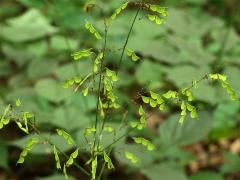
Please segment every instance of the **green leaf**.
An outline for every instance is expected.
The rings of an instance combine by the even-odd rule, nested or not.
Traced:
[[[171,167],[171,165],[163,164],[164,163],[160,164],[152,164],[147,167],[141,169],[141,172],[151,180],[157,180],[161,179],[168,180],[187,180],[187,178],[185,174],[180,169],[176,169],[176,167]],[[160,174],[160,178],[159,176]]]
[[[92,48],[88,49],[84,49],[80,51],[76,52],[71,55],[72,56],[74,60],[79,60],[85,57],[88,57],[93,54],[92,49]]]
[[[225,75],[221,74],[209,74],[209,78],[213,79],[214,80],[219,80],[226,81],[227,79],[227,77]]]
[[[104,128],[103,130],[110,133],[114,131],[114,129],[110,124],[106,124],[105,123]]]
[[[125,155],[126,159],[130,160],[133,164],[137,164],[140,163],[140,159],[132,153],[131,153],[127,151],[126,150]]]
[[[21,164],[24,163],[25,159],[25,158],[31,150],[35,144],[39,143],[39,140],[35,138],[33,138],[29,140],[26,144],[23,150],[20,155],[19,160],[18,158],[17,164]]]
[[[224,158],[225,162],[224,160],[225,163],[220,167],[220,171],[225,174],[228,173],[230,173],[239,172],[240,168],[240,159],[239,155],[230,153],[224,153]]]
[[[15,104],[16,104],[17,107],[20,107],[21,105],[21,100],[19,99],[17,99]]]
[[[70,156],[67,162],[66,163],[66,167],[70,167],[74,162],[74,158],[75,160],[78,156],[78,152],[79,150],[78,149],[74,151]]]
[[[150,99],[150,103],[149,103],[151,107],[155,108],[157,105],[157,101],[156,101],[152,99]]]
[[[149,88],[152,89],[153,89],[157,88],[162,87],[163,83],[164,75],[167,69],[162,65],[158,63],[151,62],[151,61],[146,59],[142,62],[141,62],[139,66],[137,67],[136,74],[137,81],[142,84],[149,84]],[[145,52],[145,49],[141,51],[141,52]]]
[[[6,169],[8,169],[8,153],[7,144],[3,141],[0,139],[0,150],[1,154],[0,159],[0,167]]]
[[[7,117],[11,110],[11,105],[8,105],[5,109],[3,113],[0,117],[0,129],[2,129],[5,125],[9,124],[10,120],[10,119],[11,118]]]
[[[56,129],[56,131],[58,135],[63,137],[68,143],[70,145],[74,144],[75,143],[70,134],[69,134],[63,130],[61,129]]]
[[[197,118],[198,117],[196,109],[193,109],[190,113],[191,118]]]
[[[136,142],[134,143],[141,144],[144,146],[146,146],[149,151],[151,151],[155,149],[155,147],[150,141],[145,139],[141,137],[135,137],[132,139]]]
[[[54,50],[62,51],[72,49],[77,49],[79,44],[79,41],[76,39],[71,38],[58,35],[56,35],[51,38],[51,43],[50,41],[51,48],[56,49]]]
[[[69,177],[67,173],[66,166],[64,163],[63,171],[65,178],[65,180],[69,180]]]
[[[150,98],[149,97],[141,96],[143,102],[145,103],[149,103],[150,102]]]
[[[160,25],[164,23],[165,21],[157,16],[158,15],[154,15],[148,14],[148,19],[153,22],[154,22],[158,25]]]
[[[142,106],[139,107],[139,111],[138,111],[140,116],[144,115],[145,114],[144,110]]]
[[[45,143],[40,143],[35,145],[35,149],[34,147],[31,151],[31,153],[39,155],[44,155],[53,153],[52,152],[52,146],[48,144],[47,143],[45,139],[48,139],[53,143],[63,152],[65,152],[73,148],[73,146],[66,143],[65,142],[65,138],[64,140],[61,136],[57,135],[50,134],[46,133],[42,133],[41,136],[41,138],[37,138],[40,140],[38,141],[45,142]],[[36,135],[35,134],[31,134],[12,142],[10,142],[11,145],[16,146],[20,148],[24,149],[25,146],[27,142],[31,140],[31,139],[36,137]]]
[[[111,158],[107,155],[105,151],[103,152],[104,154],[104,160],[107,164],[108,169],[114,169],[114,165],[112,163]]]
[[[10,19],[7,21],[7,25],[2,27],[1,34],[3,38],[9,41],[14,42],[24,42],[33,40],[47,36],[52,35],[52,34],[57,32],[59,30],[58,29],[50,25],[48,21],[39,10],[35,9],[29,9],[27,12],[22,15],[21,16]]]
[[[127,2],[123,4],[118,8],[116,9],[114,13],[111,17],[112,20],[116,18],[117,15],[121,13],[121,11],[122,11],[127,7],[129,2]]]
[[[86,97],[87,96],[89,91],[89,87],[85,88],[82,92],[84,97],[85,96]]]
[[[127,54],[130,58],[131,56],[132,61],[136,62],[137,61],[141,58],[137,56],[134,51],[127,49]]]
[[[89,128],[85,128],[84,136],[85,135],[89,135],[97,131],[96,130],[94,127],[87,127]]]
[[[92,166],[91,164],[92,168],[91,172],[92,174],[92,179],[95,180],[96,176],[97,167],[98,163],[98,158],[97,155],[94,159],[93,161],[92,159]]]
[[[172,82],[178,87],[181,88],[190,86],[193,79],[199,79],[201,78],[210,71],[209,67],[208,67],[205,65],[201,66],[198,68],[193,66],[187,65],[177,65],[179,66],[175,66],[169,69],[169,71],[167,71],[167,79],[168,79]]]
[[[224,177],[219,173],[217,173],[209,171],[201,171],[203,172],[198,172],[190,176],[189,180],[204,180],[202,179],[207,180],[224,180]]]
[[[53,149],[53,150],[55,158],[56,164],[56,168],[61,170],[61,166],[60,161],[58,154],[58,152],[56,147],[54,144]]]
[[[150,6],[150,10],[154,12],[156,12],[165,17],[168,16],[168,12],[166,7],[162,7],[157,5],[148,5]]]
[[[170,89],[167,93],[163,94],[163,97],[167,98],[165,99],[169,99],[173,98],[173,99],[177,97],[178,93],[176,91],[172,91]]]
[[[89,30],[90,33],[95,34],[93,35],[97,38],[96,39],[100,40],[103,38],[101,36],[93,26],[92,24],[87,21],[86,20],[85,27],[85,28]]]
[[[193,120],[189,117],[186,117],[185,121],[183,124],[179,124],[179,115],[174,115],[172,116],[160,126],[159,131],[160,132],[161,132],[160,140],[162,144],[166,145],[167,147],[170,146],[175,145],[173,146],[181,145],[190,144],[198,141],[201,140],[207,136],[210,131],[212,127],[211,115],[205,112],[201,112],[203,113],[199,113],[199,119]]]
[[[69,97],[69,93],[70,91],[61,87],[61,84],[51,79],[46,79],[38,81],[34,88],[36,92],[39,96],[41,96],[50,101],[58,103],[68,98]]]

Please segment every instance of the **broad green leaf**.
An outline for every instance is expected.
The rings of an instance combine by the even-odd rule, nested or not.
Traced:
[[[0,139],[0,150],[1,154],[0,159],[0,167],[6,169],[8,169],[8,151],[6,142],[4,142],[4,141]]]
[[[67,50],[76,49],[78,48],[78,44],[79,44],[77,40],[76,39],[68,38],[63,36],[55,35],[57,36],[53,36],[50,41],[51,48],[56,49],[54,50],[62,51]]]
[[[176,180],[174,179],[181,180],[187,180],[187,178],[185,174],[179,169],[174,168],[176,167],[172,167],[169,165],[163,163],[161,164],[152,164],[145,168],[141,169],[141,172],[151,180]]]
[[[2,27],[2,29],[1,34],[3,38],[12,42],[24,42],[28,41],[33,40],[47,36],[57,32],[59,30],[58,29],[50,25],[47,19],[42,14],[39,10],[35,9],[29,9],[27,12],[22,15],[21,16],[10,19],[7,21],[7,25]]]
[[[207,136],[210,131],[212,127],[211,115],[206,112],[202,112],[204,113],[199,113],[198,119],[191,119],[188,115],[185,120],[183,124],[179,124],[179,115],[174,115],[172,116],[160,126],[159,131],[161,133],[160,140],[164,145],[168,147],[174,145],[181,145],[190,144],[198,141],[201,140]]]
[[[207,180],[224,180],[224,177],[219,173],[217,173],[209,171],[203,171],[201,172],[202,171],[198,172],[190,176],[189,180],[204,180],[202,179]]]
[[[224,153],[224,158],[225,162],[224,160],[225,163],[220,167],[220,171],[225,174],[226,173],[230,173],[239,172],[240,168],[240,159],[238,155],[237,154],[233,154],[228,152],[229,153]]]
[[[61,87],[61,84],[57,82],[52,79],[46,79],[38,81],[34,88],[37,94],[45,98],[50,101],[58,103],[61,101],[66,100],[69,96],[69,90],[67,90]]]

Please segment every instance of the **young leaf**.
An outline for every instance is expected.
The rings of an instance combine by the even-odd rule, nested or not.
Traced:
[[[93,26],[92,24],[87,21],[86,21],[85,25],[86,29],[88,29],[90,33],[95,34],[93,35],[97,38],[96,39],[100,40],[103,38],[101,36]]]
[[[161,7],[157,5],[150,5],[149,7],[151,11],[156,12],[160,14],[165,17],[168,16],[167,8],[165,7]]]
[[[150,106],[154,108],[157,106],[157,101],[156,101],[152,99],[150,99]]]
[[[85,88],[82,92],[84,97],[85,96],[86,97],[87,96],[89,91],[89,87]]]
[[[137,122],[138,121],[133,121],[128,124],[133,128],[137,128],[138,130],[142,130],[144,128],[145,124]]]
[[[78,149],[74,151],[70,156],[67,162],[66,163],[66,167],[69,167],[70,166],[74,163],[74,159],[76,159],[78,155]]]
[[[19,99],[17,99],[15,104],[16,104],[17,107],[20,107],[21,105],[21,100]]]
[[[92,176],[92,180],[95,180],[96,178],[96,173],[98,162],[98,160],[97,155],[94,159],[93,161],[92,159],[92,172],[91,170]]]
[[[154,22],[158,25],[160,25],[164,23],[164,20],[160,18],[156,15],[154,15],[148,14],[148,19],[153,22]]]
[[[125,9],[128,5],[129,2],[127,2],[123,4],[118,8],[116,9],[114,13],[111,17],[112,20],[116,18],[117,15],[121,13],[121,11]]]
[[[53,150],[55,158],[56,164],[56,168],[61,170],[61,166],[60,161],[58,154],[58,152],[56,147],[54,144],[53,149]]]
[[[181,115],[180,120],[179,118],[179,122],[181,125],[184,121],[186,117],[185,115]]]
[[[148,103],[150,102],[150,98],[149,97],[141,96],[143,102],[147,104]]]
[[[140,116],[144,115],[145,113],[142,106],[140,106],[139,108],[139,112],[138,110]]]
[[[130,58],[131,56],[132,61],[137,61],[141,58],[137,56],[134,51],[127,49],[127,54]]]
[[[27,142],[25,147],[21,153],[19,158],[17,162],[17,164],[21,164],[24,163],[25,159],[25,158],[31,150],[35,144],[36,144],[40,141],[38,139],[34,138],[31,139]]]
[[[197,118],[198,117],[197,112],[195,107],[190,113],[191,118]]]
[[[94,127],[87,127],[89,128],[85,128],[84,136],[85,135],[89,135],[97,131],[96,130]]]
[[[238,96],[234,89],[226,82],[222,81],[221,83],[223,88],[226,89],[227,92],[230,96],[231,100],[236,101],[238,98]]]
[[[106,153],[104,150],[103,154],[104,152],[104,160],[107,164],[108,169],[114,169],[114,166],[110,158]]]
[[[209,78],[214,79],[212,80],[217,80],[226,81],[227,80],[227,76],[220,74],[209,74]]]
[[[127,151],[126,150],[125,155],[126,159],[130,160],[133,164],[136,164],[140,162],[140,159],[138,157],[131,153]]]
[[[58,135],[63,137],[68,143],[69,144],[71,145],[74,144],[74,141],[70,135],[71,134],[69,134],[63,130],[59,129],[56,129],[56,131]]]
[[[140,144],[146,147],[147,147],[148,150],[151,151],[154,149],[155,149],[155,147],[150,141],[145,139],[141,137],[134,137],[133,139],[135,143]]]
[[[162,103],[159,107],[159,110],[162,111],[166,109],[165,104],[166,103]]]
[[[8,105],[5,109],[2,116],[0,116],[0,129],[2,129],[5,125],[9,124],[10,120],[10,118],[6,117],[7,115],[11,110],[11,105]]]
[[[64,164],[63,172],[65,177],[65,180],[69,180],[69,179],[66,169],[66,165]]]
[[[176,91],[172,91],[170,89],[167,93],[163,94],[163,97],[167,98],[165,99],[169,99],[174,98],[172,99],[176,98],[178,93]]]
[[[84,57],[86,57],[90,56],[93,52],[92,53],[92,48],[88,49],[83,49],[82,51],[76,52],[71,55],[74,59],[74,60],[78,60]]]
[[[111,125],[105,124],[104,127],[104,131],[109,132],[110,132],[110,133],[114,131],[113,127]]]

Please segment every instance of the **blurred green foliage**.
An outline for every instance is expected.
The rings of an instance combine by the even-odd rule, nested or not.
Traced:
[[[100,45],[84,28],[85,20],[94,23],[97,29],[103,34],[104,28],[102,21],[103,16],[98,8],[89,9],[86,13],[86,4],[93,1],[61,0],[20,0],[16,1],[2,0],[0,4],[0,108],[1,112],[6,104],[20,98],[24,108],[36,114],[36,124],[46,132],[46,137],[51,136],[63,151],[70,150],[71,146],[66,145],[60,137],[51,134],[51,130],[55,127],[64,128],[72,133],[78,144],[84,147],[84,139],[79,135],[83,128],[93,123],[96,99],[93,95],[83,99],[82,94],[74,94],[70,91],[62,88],[62,83],[78,73],[82,76],[87,74],[91,68],[91,61],[78,61],[74,67],[70,54],[82,47],[99,47]],[[128,110],[127,119],[131,120],[136,118],[135,111],[137,107],[132,101],[134,96],[142,90],[146,92],[149,88],[161,91],[172,89],[178,89],[191,84],[193,79],[198,79],[208,73],[220,71],[228,76],[231,85],[239,92],[240,88],[240,38],[238,33],[240,29],[240,5],[238,0],[185,0],[181,1],[173,0],[160,3],[168,7],[170,15],[164,26],[156,26],[141,15],[134,28],[128,47],[136,52],[144,60],[134,63],[125,57],[120,75],[121,79],[117,88],[119,98]],[[232,173],[239,172],[240,162],[238,155],[230,152],[221,152],[225,161],[212,172],[210,168],[188,176],[184,168],[197,158],[194,154],[183,150],[181,146],[206,141],[210,143],[224,138],[238,139],[240,134],[239,129],[240,102],[225,102],[228,98],[218,85],[210,82],[205,82],[193,92],[202,113],[198,121],[189,119],[181,126],[178,121],[174,107],[163,114],[159,114],[159,117],[165,116],[169,117],[163,122],[158,121],[159,126],[156,134],[149,130],[145,130],[142,134],[133,131],[133,134],[145,136],[152,140],[160,149],[146,154],[147,150],[139,146],[126,143],[124,139],[118,142],[115,153],[116,161],[129,167],[124,173],[129,175],[135,171],[139,171],[151,180],[172,180],[179,179],[183,180],[222,179]],[[117,18],[110,28],[109,37],[107,62],[109,66],[115,67],[129,27],[129,20],[133,18],[133,10],[125,13]],[[30,136],[22,137],[20,132],[9,133],[3,132],[0,144],[0,167],[8,171],[14,172],[11,147],[22,148]],[[123,1],[102,0],[96,2],[104,11],[105,15],[110,15]],[[142,158],[142,163],[138,166],[134,166],[123,158],[123,153],[127,149]],[[38,145],[33,149],[32,153],[42,158],[52,152],[46,146]],[[47,173],[37,173],[32,176],[49,176],[49,178],[38,178],[51,180],[64,178],[55,174],[53,170]],[[113,114],[110,121],[113,125],[120,124],[122,117],[118,114]],[[106,133],[103,144],[107,144],[114,136]],[[29,160],[30,165],[41,161],[38,157]],[[24,178],[26,174],[18,174]],[[150,2],[159,3],[159,1],[155,0]]]

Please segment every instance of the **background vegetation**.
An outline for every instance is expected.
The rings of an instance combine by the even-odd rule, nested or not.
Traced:
[[[22,102],[22,106],[36,115],[36,125],[47,134],[52,134],[54,128],[63,128],[72,134],[80,146],[85,146],[83,137],[79,135],[87,125],[94,123],[96,99],[93,95],[85,98],[79,93],[75,94],[66,89],[62,88],[62,83],[75,75],[76,71],[83,76],[90,70],[92,61],[78,61],[75,67],[69,54],[84,47],[99,47],[100,45],[86,30],[84,26],[86,19],[94,24],[103,33],[104,27],[101,21],[103,17],[99,10],[85,5],[94,1],[85,2],[78,0],[0,0],[0,111],[2,112],[7,104],[19,98]],[[156,26],[143,16],[139,16],[129,42],[129,48],[135,51],[143,59],[136,63],[131,61],[125,57],[119,76],[123,79],[118,83],[117,90],[120,102],[124,105],[125,111],[111,115],[110,122],[114,125],[119,125],[123,117],[127,119],[135,119],[137,106],[141,102],[138,98],[139,94],[143,94],[150,89],[156,89],[163,91],[170,89],[176,90],[189,85],[193,79],[198,79],[209,73],[221,72],[227,75],[230,83],[236,91],[240,92],[240,4],[239,0],[174,0],[164,1],[148,1],[169,7],[169,16],[163,26]],[[144,149],[129,142],[127,137],[117,143],[114,153],[114,162],[117,170],[104,175],[103,179],[113,179],[188,180],[219,180],[224,179],[235,180],[240,179],[240,117],[240,101],[229,102],[228,97],[222,88],[217,84],[206,81],[193,92],[201,112],[198,120],[187,120],[182,126],[178,122],[179,109],[173,107],[162,113],[155,112],[148,120],[148,128],[140,133],[136,130],[130,134],[147,137],[158,147],[157,151],[146,153]],[[60,180],[64,177],[54,169],[55,163],[50,149],[40,145],[32,151],[24,166],[15,166],[21,150],[29,136],[25,136],[14,124],[10,124],[6,129],[0,131],[0,179],[39,179]],[[126,12],[117,19],[110,28],[107,61],[109,67],[114,67],[117,61],[134,13],[134,9]],[[95,2],[109,15],[124,1],[102,0]],[[134,166],[123,158],[122,153],[126,147],[143,159],[141,164]],[[72,147],[64,144],[59,136],[51,135],[61,149],[68,152]],[[86,179],[86,177],[75,168],[71,168],[70,173],[72,179]],[[83,151],[79,160],[80,164],[89,158]],[[106,144],[112,139],[112,135],[105,134]]]

